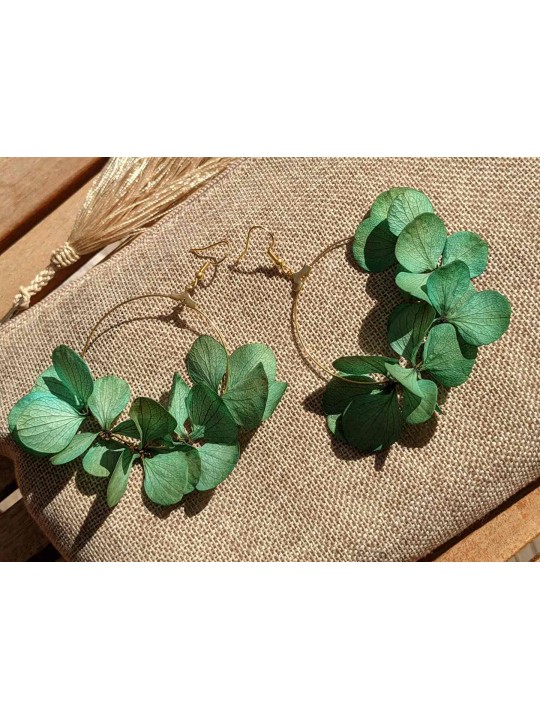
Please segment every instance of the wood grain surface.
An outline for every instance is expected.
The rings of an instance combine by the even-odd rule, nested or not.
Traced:
[[[496,562],[509,560],[528,544],[540,535],[540,488],[536,488],[494,517],[488,522],[469,534],[439,557],[436,561],[451,562]]]
[[[20,500],[0,514],[0,562],[11,561],[26,561],[50,545],[48,540],[27,512],[23,502]]]
[[[96,173],[104,163],[104,158],[0,158],[0,250],[4,249],[49,213]]]
[[[0,282],[0,317],[8,310],[20,285],[27,285],[37,273],[47,266],[52,251],[67,240],[77,213],[92,182],[92,178],[103,165],[105,160],[101,158],[2,158],[0,162]],[[0,561],[21,561],[33,559],[56,561],[59,555],[27,512],[17,487],[13,464],[8,458],[0,457]],[[82,261],[59,272],[53,281],[32,302],[37,302],[61,283],[81,266]]]

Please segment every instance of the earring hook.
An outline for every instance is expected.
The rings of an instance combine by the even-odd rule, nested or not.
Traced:
[[[227,240],[221,240],[200,248],[191,248],[190,252],[196,256],[202,258],[209,257],[199,269],[196,273],[194,279],[186,288],[186,293],[192,293],[198,286],[199,282],[203,280],[209,268],[213,265],[215,269],[229,257],[230,253],[230,242]],[[208,256],[204,254],[206,251],[223,244],[226,245],[227,250],[223,257],[219,260],[213,255]]]
[[[255,225],[250,227],[248,231],[244,248],[242,252],[235,261],[235,265],[239,264],[245,257],[248,251],[250,245],[252,233],[257,230],[262,230],[266,232],[271,238],[267,251],[269,253],[274,250],[275,244],[275,238],[273,234],[266,226],[259,225]]]
[[[226,245],[226,252],[223,257],[218,261],[215,256],[209,256],[210,262],[217,267],[227,259],[230,255],[230,244],[229,240],[221,240],[200,248],[191,248],[190,252],[196,256],[203,258],[208,257],[204,253],[208,250],[210,250],[221,245]]]
[[[247,253],[250,245],[251,236],[255,230],[264,230],[270,237],[270,241],[266,251],[273,264],[288,279],[293,279],[294,272],[292,268],[288,266],[284,259],[278,255],[275,251],[276,240],[274,234],[266,226],[258,225],[250,226],[246,239],[244,249],[235,262],[236,266],[243,260]]]

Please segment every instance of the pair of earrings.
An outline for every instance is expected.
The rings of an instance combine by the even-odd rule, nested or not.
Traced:
[[[180,293],[143,295],[123,301],[107,312],[92,328],[80,355],[63,344],[52,352],[52,364],[38,378],[33,388],[12,407],[7,423],[16,442],[33,455],[48,456],[52,465],[61,465],[81,457],[84,470],[94,476],[108,478],[107,501],[112,508],[124,495],[134,462],[143,464],[145,493],[158,505],[176,505],[188,493],[216,488],[231,473],[240,457],[239,431],[253,431],[273,414],[288,385],[276,379],[276,359],[270,347],[259,343],[242,345],[230,354],[222,333],[192,297],[211,267],[215,271],[230,254],[228,240],[192,250],[199,257],[216,246],[225,245],[227,251],[223,259],[207,258],[189,285]],[[405,424],[426,423],[439,408],[436,383],[449,388],[466,382],[474,364],[478,347],[498,339],[508,327],[511,307],[505,297],[494,291],[477,292],[470,280],[482,272],[487,262],[487,243],[468,231],[447,236],[444,225],[424,193],[408,188],[393,188],[377,197],[367,218],[361,222],[354,237],[332,243],[296,272],[277,254],[275,237],[265,226],[251,226],[237,264],[246,256],[254,231],[265,231],[270,239],[266,252],[273,265],[293,286],[292,325],[301,353],[319,370],[331,376],[322,399],[329,432],[362,452],[378,452],[396,442]],[[320,361],[304,339],[299,322],[300,297],[315,267],[331,252],[350,243],[355,261],[367,272],[381,272],[399,261],[396,283],[405,294],[405,301],[396,307],[388,322],[388,342],[400,357],[352,356],[338,358],[331,367]],[[213,334],[197,337],[186,357],[191,387],[175,372],[166,408],[148,397],[135,398],[130,407],[127,420],[117,422],[131,400],[129,385],[115,375],[94,379],[84,358],[96,329],[112,312],[133,300],[152,297],[164,297],[195,311],[207,324]]]

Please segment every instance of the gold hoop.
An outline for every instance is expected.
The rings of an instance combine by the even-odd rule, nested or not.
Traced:
[[[222,244],[226,245],[227,251],[221,261],[211,256],[195,274],[194,278],[181,293],[150,293],[134,296],[123,301],[110,308],[95,324],[91,329],[86,339],[81,355],[84,359],[92,339],[103,321],[119,308],[137,300],[151,298],[163,298],[172,300],[191,309],[203,318],[225,350],[227,358],[227,365],[222,388],[226,389],[229,376],[229,352],[223,335],[207,314],[194,302],[192,295],[205,276],[208,270],[212,266],[216,269],[230,254],[230,244],[228,240],[222,240],[201,248],[193,248],[189,251],[199,257],[203,257],[201,253]]]
[[[264,230],[272,238],[266,252],[276,268],[288,279],[292,281],[293,285],[294,297],[292,307],[292,321],[294,332],[303,355],[315,366],[330,376],[351,384],[362,385],[380,385],[387,381],[362,381],[346,377],[338,373],[332,368],[320,361],[312,349],[308,346],[301,332],[299,318],[299,301],[306,282],[315,266],[334,250],[345,245],[354,239],[352,237],[336,242],[325,248],[308,264],[304,265],[299,271],[294,272],[284,259],[277,254],[275,250],[276,241],[274,235],[267,227],[260,225],[255,225],[249,228],[244,249],[240,255],[235,261],[235,265],[239,264],[247,254],[250,244],[252,233],[256,230]]]

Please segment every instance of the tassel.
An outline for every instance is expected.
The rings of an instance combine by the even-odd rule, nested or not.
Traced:
[[[95,252],[112,243],[119,242],[122,246],[132,240],[195,190],[227,167],[233,158],[115,158],[110,159],[90,189],[83,205],[77,216],[71,233],[66,243],[53,252],[48,267],[39,273],[28,286],[22,287],[14,299],[12,307],[3,319],[2,323],[29,307],[31,298],[43,289],[59,269],[73,264],[83,256]]]

